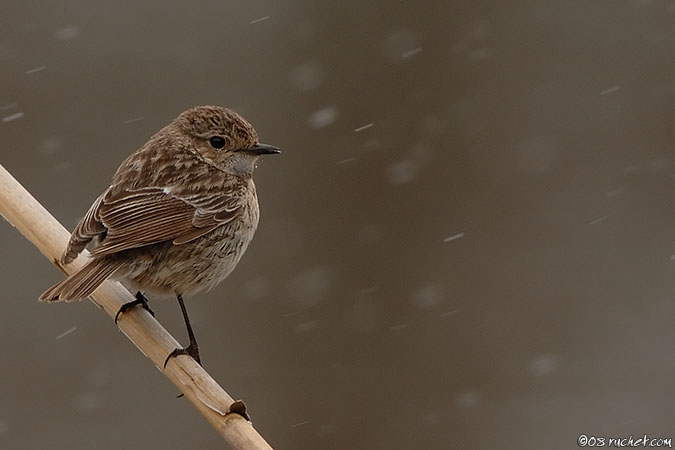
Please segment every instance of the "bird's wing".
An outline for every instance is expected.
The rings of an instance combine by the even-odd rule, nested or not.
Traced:
[[[71,241],[88,241],[95,236],[99,236],[99,243],[92,250],[92,255],[103,255],[170,240],[177,245],[183,244],[195,239],[232,220],[241,212],[246,201],[245,190],[237,185],[228,189],[212,189],[197,193],[174,193],[169,189],[152,187],[120,192],[114,194],[109,190],[97,200],[75,230]]]
[[[71,235],[68,245],[61,259],[62,264],[67,264],[73,261],[84,249],[94,237],[101,237],[107,231],[104,225],[96,218],[96,214],[107,191],[95,200],[85,215],[78,224]]]

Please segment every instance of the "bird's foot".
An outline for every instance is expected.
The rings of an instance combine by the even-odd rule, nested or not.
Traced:
[[[149,307],[148,300],[142,292],[138,291],[135,296],[135,300],[126,303],[122,305],[116,314],[114,320],[117,325],[120,314],[124,313],[133,308],[140,305],[154,317],[155,315],[151,308]]]
[[[164,367],[165,369],[169,360],[174,357],[181,355],[186,355],[190,356],[201,366],[200,356],[199,353],[199,349],[195,341],[186,347],[184,348],[177,348],[172,351],[167,357],[164,363]]]

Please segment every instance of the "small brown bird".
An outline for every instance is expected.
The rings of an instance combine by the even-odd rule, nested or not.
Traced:
[[[259,143],[256,131],[245,119],[229,109],[213,106],[201,106],[186,111],[157,133],[142,147],[126,159],[117,170],[110,186],[94,202],[73,232],[61,260],[64,265],[72,262],[93,239],[92,257],[85,266],[39,296],[42,302],[83,300],[108,278],[120,279],[139,291],[136,300],[123,305],[116,316],[139,304],[152,313],[141,290],[158,293],[176,295],[187,327],[190,343],[188,347],[175,349],[166,359],[182,354],[189,354],[200,364],[199,350],[183,301],[183,296],[210,289],[227,277],[236,266],[252,239],[259,220],[259,208],[252,173],[260,155],[281,153],[277,147]]]

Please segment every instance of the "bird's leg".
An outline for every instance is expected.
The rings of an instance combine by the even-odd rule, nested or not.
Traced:
[[[167,357],[164,363],[165,368],[170,358],[180,355],[190,355],[200,366],[201,364],[198,345],[190,323],[188,315],[181,294],[177,294],[177,297],[182,313],[186,326],[190,343],[187,347],[174,349]]]
[[[116,314],[114,320],[116,324],[120,315],[121,314],[126,312],[130,309],[138,305],[140,305],[154,317],[155,315],[151,308],[149,306],[147,297],[140,291],[138,291],[135,296],[135,300],[126,303],[122,305]]]

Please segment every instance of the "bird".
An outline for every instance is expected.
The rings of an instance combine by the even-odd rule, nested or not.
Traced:
[[[135,300],[122,305],[115,317],[116,324],[121,314],[138,305],[153,313],[144,292],[177,296],[190,341],[188,346],[174,349],[166,358],[164,367],[173,356],[188,355],[201,365],[199,349],[182,297],[209,290],[221,282],[233,271],[252,240],[259,222],[259,207],[255,185],[252,176],[259,156],[280,153],[280,148],[259,142],[257,133],[249,122],[231,109],[218,106],[198,106],[185,111],[151,137],[143,146],[125,159],[114,174],[111,184],[93,203],[72,233],[60,261],[63,266],[72,263],[89,244],[91,256],[84,266],[44,292],[38,299],[43,302],[71,302],[87,298],[108,278],[116,279],[137,292]]]

